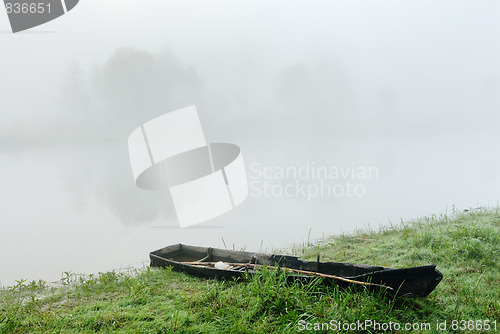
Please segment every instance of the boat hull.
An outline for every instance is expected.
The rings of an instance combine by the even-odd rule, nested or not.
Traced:
[[[192,246],[181,244],[175,244],[150,253],[151,267],[170,267],[176,271],[184,272],[198,277],[224,279],[239,279],[255,273],[257,266],[281,267],[293,272],[289,276],[291,280],[298,279],[305,281],[315,279],[316,275],[331,276],[323,278],[323,284],[335,284],[342,287],[353,286],[382,289],[391,294],[398,296],[425,297],[432,292],[442,279],[442,275],[434,265],[398,269],[376,266],[332,262],[304,261],[294,256],[282,255],[275,255]],[[213,264],[220,261],[225,263],[240,264],[249,264],[244,270],[226,269],[216,269]]]

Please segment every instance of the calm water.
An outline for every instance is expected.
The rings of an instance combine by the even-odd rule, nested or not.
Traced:
[[[265,180],[278,189],[297,180],[256,178],[257,171],[269,166],[275,171],[281,167],[298,168],[312,161],[315,166],[336,167],[377,167],[378,178],[350,180],[364,187],[365,196],[318,196],[308,199],[300,194],[292,196],[256,196],[256,191],[237,209],[203,224],[185,229],[178,228],[168,192],[149,192],[135,188],[129,168],[126,143],[71,145],[4,147],[0,152],[0,282],[6,287],[21,278],[54,281],[61,278],[62,272],[94,273],[148,262],[148,252],[178,242],[222,248],[226,247],[256,251],[284,247],[329,235],[352,231],[357,228],[376,227],[424,215],[451,212],[453,205],[461,209],[480,206],[496,206],[500,196],[500,156],[496,155],[499,138],[485,133],[446,135],[324,138],[306,137],[238,138],[230,140],[242,148],[250,183],[257,189]],[[298,181],[304,185],[316,184],[317,180],[306,178]]]

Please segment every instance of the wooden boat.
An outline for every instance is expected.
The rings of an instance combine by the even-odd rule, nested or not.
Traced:
[[[382,289],[388,293],[399,296],[423,297],[431,293],[441,280],[443,276],[434,265],[398,269],[385,267],[345,263],[327,262],[320,262],[318,257],[317,261],[304,261],[294,256],[276,255],[191,246],[182,244],[176,244],[149,253],[152,267],[170,267],[174,270],[205,278],[232,279],[242,278],[246,276],[245,272],[251,276],[263,268],[279,268],[291,272],[287,279],[292,280],[300,279],[306,282],[320,276],[324,284],[336,284],[342,287],[361,287],[371,289]]]

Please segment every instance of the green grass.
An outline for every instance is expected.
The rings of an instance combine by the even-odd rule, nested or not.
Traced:
[[[18,284],[0,291],[0,333],[298,333],[305,323],[328,323],[332,320],[343,324],[371,320],[380,323],[431,323],[431,330],[412,330],[405,333],[430,333],[465,332],[451,329],[452,320],[489,320],[490,325],[496,320],[500,330],[500,216],[498,211],[481,211],[452,217],[431,217],[374,232],[358,232],[351,235],[343,235],[289,250],[304,259],[314,259],[320,253],[322,261],[356,262],[396,267],[416,266],[435,263],[445,278],[428,297],[418,299],[402,298],[394,299],[383,294],[364,291],[353,292],[321,285],[319,280],[307,285],[299,283],[286,284],[286,273],[268,270],[244,282],[221,281],[200,279],[165,269],[131,270],[125,273],[110,272],[88,277],[67,273],[62,287],[50,287],[43,281],[29,283],[21,280]],[[447,320],[447,331],[438,331],[435,324]],[[371,328],[363,333],[396,333],[400,331],[385,331]],[[358,332],[329,330],[325,327],[314,333]],[[482,330],[475,333],[492,332]]]

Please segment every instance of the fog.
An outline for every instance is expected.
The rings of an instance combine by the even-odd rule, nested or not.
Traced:
[[[500,159],[498,155],[500,108],[500,4],[494,1],[369,1],[109,1],[85,0],[63,17],[25,32],[11,34],[7,14],[0,9],[0,255],[0,285],[12,285],[19,278],[57,280],[63,271],[90,273],[146,263],[148,252],[177,242],[251,250],[271,250],[361,228],[374,228],[426,215],[447,214],[468,208],[497,206],[500,193]],[[251,187],[249,198],[233,211],[191,228],[180,230],[169,191],[146,191],[135,187],[128,156],[127,137],[137,126],[157,116],[190,105],[196,105],[208,142],[231,142],[241,147]],[[309,164],[327,168],[377,168],[377,177],[333,180],[336,185],[350,182],[364,189],[362,196],[305,196],[299,191],[290,195],[276,192],[289,184],[319,185],[313,177],[299,180],[258,177],[259,172],[288,168],[297,170]],[[265,181],[277,190],[268,196],[263,193]]]

